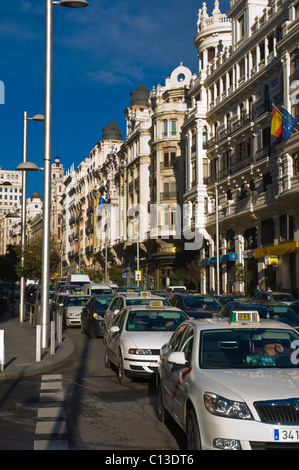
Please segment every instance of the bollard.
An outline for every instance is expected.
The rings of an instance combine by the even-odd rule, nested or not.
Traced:
[[[5,354],[4,337],[4,330],[0,330],[0,371],[2,372],[4,371],[5,361]]]
[[[62,342],[62,315],[58,315],[57,320],[58,318],[58,322],[57,329],[58,330],[57,333],[58,344],[61,344]]]
[[[41,362],[41,325],[36,325],[36,362]]]
[[[50,355],[55,355],[55,321],[51,321],[51,336],[50,351]]]

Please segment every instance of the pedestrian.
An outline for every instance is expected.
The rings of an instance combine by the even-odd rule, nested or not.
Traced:
[[[255,293],[257,293],[261,292],[261,290],[259,286],[260,285],[257,285],[255,291]]]

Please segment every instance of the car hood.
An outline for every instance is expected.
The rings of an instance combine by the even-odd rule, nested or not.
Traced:
[[[145,332],[131,332],[126,334],[126,338],[133,346],[133,342],[136,348],[143,349],[141,348],[150,349],[161,349],[162,346],[167,343],[173,334],[173,331],[147,331]]]
[[[69,313],[74,313],[81,312],[83,310],[83,306],[69,306],[71,307],[67,307],[66,311]]]
[[[216,386],[214,390],[207,390],[234,400],[243,401],[250,403],[261,400],[275,400],[299,397],[299,371],[290,369],[281,369],[277,370],[269,369],[243,370],[235,370],[202,370],[201,373]],[[212,383],[208,384],[212,387]]]

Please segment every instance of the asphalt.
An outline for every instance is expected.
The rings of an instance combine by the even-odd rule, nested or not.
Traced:
[[[29,320],[29,316],[22,324],[19,320],[19,316],[14,312],[4,312],[0,310],[0,331],[4,330],[4,365],[0,367],[0,381],[13,380],[35,375],[53,370],[67,361],[74,351],[74,344],[64,331],[62,335],[62,343],[58,343],[57,338],[55,341],[55,354],[51,355],[50,342],[49,347],[41,350],[41,362],[36,362],[36,328]],[[0,352],[2,347],[0,343]]]

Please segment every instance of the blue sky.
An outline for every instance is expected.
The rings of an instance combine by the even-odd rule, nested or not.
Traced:
[[[196,32],[198,9],[202,7],[202,1],[192,0],[121,0],[88,0],[88,8],[72,9],[54,5],[53,97],[53,124],[52,157],[59,155],[66,170],[73,163],[77,165],[88,156],[97,141],[102,139],[102,130],[112,119],[116,121],[125,139],[125,108],[130,105],[130,92],[135,91],[140,83],[144,83],[150,91],[159,83],[163,86],[168,75],[182,62],[194,72],[198,71],[197,53],[193,43]],[[7,0],[0,3],[0,80],[5,84],[5,104],[0,104],[0,165],[4,170],[14,169],[22,160],[23,112],[27,111],[29,116],[44,113],[44,78],[45,0]],[[28,159],[43,167],[43,123],[28,121]],[[28,174],[28,197],[35,190],[42,192],[42,172]],[[229,0],[220,0],[220,11],[227,12],[229,5]],[[207,0],[208,14],[213,10],[213,1]]]

